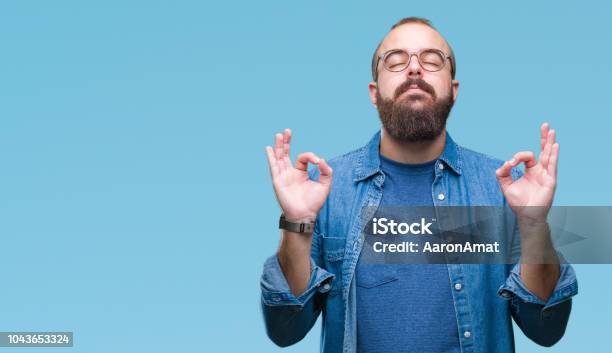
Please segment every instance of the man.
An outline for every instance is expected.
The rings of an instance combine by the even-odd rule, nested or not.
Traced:
[[[577,283],[572,266],[560,263],[552,246],[546,217],[554,196],[559,146],[555,141],[555,132],[546,123],[541,126],[541,152],[537,160],[532,152],[517,152],[510,161],[500,161],[457,145],[446,131],[446,121],[458,94],[459,83],[455,78],[456,61],[449,45],[428,20],[410,17],[396,23],[376,49],[372,63],[373,80],[369,85],[370,99],[379,112],[382,128],[366,146],[327,162],[310,152],[299,155],[293,167],[289,157],[291,130],[275,136],[275,146],[266,148],[275,193],[283,214],[280,221],[282,236],[278,252],[266,261],[261,281],[263,313],[269,337],[280,346],[288,346],[302,340],[322,312],[321,352],[514,352],[511,316],[528,337],[540,345],[551,346],[564,334],[571,306],[571,297],[577,293]],[[521,259],[537,259],[513,264],[465,264],[375,265],[364,260],[363,210],[369,207],[380,208],[388,205],[447,206],[509,206],[516,216],[514,225],[520,241]],[[309,163],[318,165],[309,175],[307,167]],[[524,174],[516,168],[521,163],[525,164]]]

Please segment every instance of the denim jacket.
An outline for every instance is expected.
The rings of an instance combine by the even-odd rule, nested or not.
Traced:
[[[329,161],[334,172],[331,191],[317,218],[312,243],[310,282],[305,291],[298,297],[293,296],[275,255],[266,260],[261,279],[261,304],[268,337],[279,346],[289,346],[301,340],[322,314],[321,352],[356,352],[356,287],[354,278],[356,265],[363,245],[361,230],[367,217],[362,214],[363,209],[376,209],[380,203],[385,176],[380,167],[379,151],[380,130],[366,146]],[[520,264],[447,264],[458,327],[461,353],[515,352],[511,316],[526,336],[540,345],[551,346],[563,336],[571,308],[571,297],[577,293],[577,282],[574,270],[569,264],[561,264],[560,277],[554,291],[546,303],[529,291],[520,279]],[[435,177],[431,191],[434,206],[502,206],[507,205],[495,176],[495,170],[502,165],[502,161],[457,145],[447,132],[445,147],[435,164]],[[511,172],[514,179],[520,177],[522,172],[515,167]],[[311,179],[318,180],[318,171],[314,169],[309,172]]]

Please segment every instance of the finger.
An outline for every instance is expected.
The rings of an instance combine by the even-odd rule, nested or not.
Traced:
[[[556,141],[556,130],[552,129],[549,132],[549,136],[551,147]]]
[[[540,162],[545,169],[549,168],[548,167],[552,146],[554,144],[555,136],[555,130],[550,130],[548,131],[547,140],[544,149],[541,154],[540,158]]]
[[[318,165],[320,171],[320,175],[319,182],[325,185],[327,185],[331,184],[332,178],[332,169],[327,163],[324,159],[320,159]]]
[[[556,181],[559,150],[559,145],[558,143],[554,143],[551,149],[552,149],[549,161],[547,170],[550,175],[551,175]]]
[[[279,169],[281,170],[285,169],[285,167],[283,159],[283,137],[280,133],[276,133],[275,136],[275,155]]]
[[[292,163],[290,157],[290,148],[291,134],[291,130],[287,128],[284,130],[283,137],[283,161],[285,168],[289,168],[292,167]]]
[[[296,164],[295,168],[303,171],[307,171],[308,164],[309,162],[313,164],[318,164],[320,160],[314,153],[310,152],[306,152],[301,154],[297,157]]]
[[[273,148],[270,146],[266,146],[267,160],[268,158],[269,167],[272,178],[279,174],[279,170]]]
[[[540,129],[541,131],[541,138],[540,136],[541,142],[541,151],[543,151],[547,140],[549,128],[549,124],[546,122],[542,124]]]
[[[275,157],[278,159],[282,158],[283,144],[283,138],[281,134],[280,133],[276,133],[275,136]]]
[[[290,129],[288,128],[287,127],[284,131],[283,139],[284,145],[284,150],[285,156],[289,157],[290,155],[290,146],[292,134]]]
[[[532,151],[522,151],[517,153],[513,156],[513,157],[509,162],[512,168],[518,165],[522,162],[524,162],[527,169],[536,166],[537,164],[534,154]]]
[[[496,176],[499,183],[503,191],[507,187],[513,182],[511,174],[511,166],[510,164],[507,160],[501,167],[496,170]]]

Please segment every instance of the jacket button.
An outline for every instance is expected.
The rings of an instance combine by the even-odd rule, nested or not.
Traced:
[[[439,193],[441,194],[438,194],[438,199],[441,201],[445,199],[445,195],[443,193]]]
[[[444,166],[442,162],[440,162],[439,165],[439,169],[442,170],[444,169]]]
[[[330,289],[331,287],[329,283],[325,283],[323,286],[323,289],[326,291]]]
[[[469,331],[465,331],[464,333],[464,337],[466,338],[470,338],[471,336],[471,332]]]
[[[460,290],[462,289],[462,284],[460,283],[456,283],[454,286],[455,290],[459,291]]]

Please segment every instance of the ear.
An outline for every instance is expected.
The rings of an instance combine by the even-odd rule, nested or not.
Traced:
[[[376,96],[377,90],[377,83],[372,81],[368,84],[368,88],[370,99],[372,103],[376,108],[377,106],[377,100]]]
[[[451,85],[453,100],[454,103],[457,99],[459,87],[459,81],[457,80],[452,80]]]

